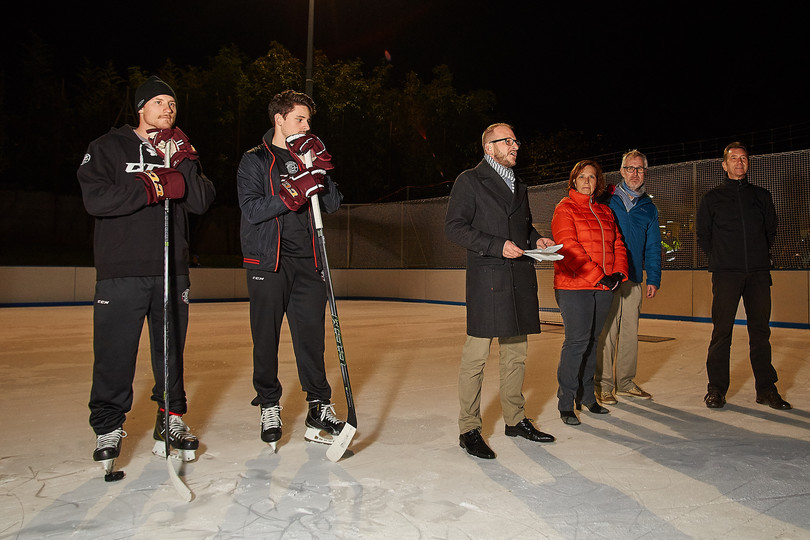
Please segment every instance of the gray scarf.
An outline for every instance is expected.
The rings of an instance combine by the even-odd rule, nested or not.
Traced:
[[[624,180],[617,186],[617,188],[613,194],[620,197],[625,206],[626,210],[629,211],[633,208],[639,198],[647,192],[644,183],[635,191],[630,188]]]

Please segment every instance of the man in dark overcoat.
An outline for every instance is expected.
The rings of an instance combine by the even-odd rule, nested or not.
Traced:
[[[467,250],[466,286],[467,338],[462,353],[459,378],[460,412],[459,416],[460,446],[473,456],[490,460],[496,456],[480,435],[482,424],[480,405],[484,368],[493,338],[498,338],[500,362],[500,398],[507,436],[520,436],[536,442],[553,442],[555,437],[537,430],[524,413],[525,400],[522,391],[528,346],[527,334],[540,332],[539,309],[536,273],[532,259],[524,254],[525,250],[553,246],[553,239],[540,236],[533,226],[526,185],[515,177],[513,170],[520,144],[510,125],[500,123],[487,127],[482,136],[484,158],[475,168],[462,172],[453,184],[445,222],[445,232],[448,239]]]

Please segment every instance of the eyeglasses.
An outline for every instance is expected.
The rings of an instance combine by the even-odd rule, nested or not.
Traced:
[[[639,173],[637,174],[642,174],[646,171],[646,167],[640,167],[626,166],[622,168],[630,174],[634,172]]]
[[[514,144],[515,145],[519,148],[521,146],[521,142],[518,140],[511,138],[503,138],[494,140],[488,142],[488,144],[493,144],[499,142],[505,142],[508,147],[510,147]]]

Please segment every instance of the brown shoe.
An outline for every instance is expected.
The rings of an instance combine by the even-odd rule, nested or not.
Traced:
[[[599,402],[603,404],[607,404],[612,405],[617,404],[617,401],[615,397],[612,392],[601,392],[596,395]]]
[[[620,396],[631,397],[639,399],[651,399],[652,395],[648,393],[636,385],[633,385],[632,387],[626,390],[617,390],[616,395]]]

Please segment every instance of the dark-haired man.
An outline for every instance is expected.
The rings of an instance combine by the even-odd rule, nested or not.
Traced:
[[[274,96],[267,107],[272,126],[263,136],[262,143],[245,153],[238,168],[237,181],[238,198],[242,214],[240,231],[244,265],[246,269],[253,343],[253,384],[256,391],[252,404],[260,408],[261,439],[275,449],[281,437],[281,406],[282,386],[278,378],[278,351],[282,322],[286,314],[292,340],[299,380],[308,402],[305,439],[330,444],[333,436],[339,434],[345,424],[335,416],[324,364],[324,335],[327,292],[321,274],[322,264],[317,245],[310,197],[317,192],[324,211],[331,213],[338,209],[343,197],[337,186],[326,173],[331,159],[317,136],[307,134],[316,105],[308,95],[290,89]],[[300,159],[297,150],[315,149],[315,165],[310,167]]]
[[[791,405],[780,396],[775,385],[778,379],[776,371],[772,365],[769,322],[771,311],[771,266],[770,251],[775,239],[777,228],[777,218],[771,194],[768,190],[748,183],[749,157],[746,147],[737,141],[725,147],[722,165],[725,172],[723,183],[709,191],[702,197],[696,218],[698,243],[709,259],[708,271],[712,273],[712,314],[713,330],[707,356],[708,386],[704,401],[708,408],[722,408],[726,402],[725,396],[730,384],[730,352],[735,315],[741,298],[745,306],[750,347],[750,361],[755,379],[756,403],[766,404],[775,409],[790,409]]]
[[[77,174],[86,210],[95,217],[94,254],[97,281],[94,302],[94,353],[93,380],[90,399],[90,423],[98,438],[94,458],[108,469],[119,454],[125,418],[131,408],[137,351],[145,317],[149,325],[154,380],[152,399],[159,405],[154,435],[156,441],[153,452],[165,455],[164,433],[163,310],[164,200],[171,199],[169,330],[170,443],[186,461],[194,459],[199,443],[181,418],[187,409],[183,378],[183,354],[188,322],[189,262],[188,214],[203,214],[215,198],[215,187],[203,174],[197,154],[182,131],[174,127],[177,111],[175,93],[169,85],[157,77],[149,77],[135,92],[135,109],[140,117],[137,128],[124,125],[91,142]],[[153,143],[157,137],[173,140],[176,151],[166,168],[163,153]]]

